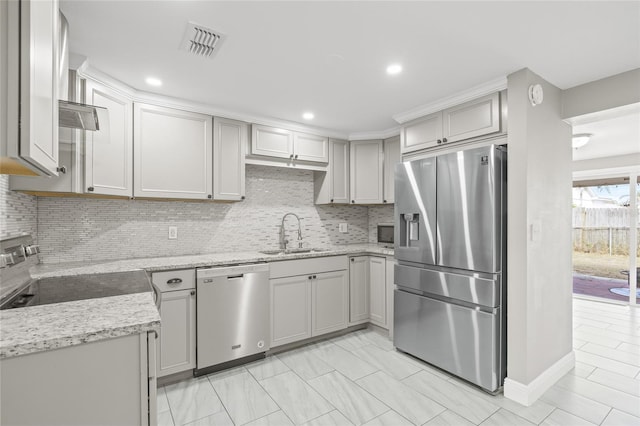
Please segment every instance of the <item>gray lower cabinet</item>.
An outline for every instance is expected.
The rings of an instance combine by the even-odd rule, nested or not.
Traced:
[[[2,371],[0,413],[0,424],[7,425],[118,425],[156,425],[155,332],[137,334],[25,355],[2,359],[0,365]]]
[[[369,256],[369,318],[370,322],[383,328],[387,328],[386,285],[386,257]]]
[[[375,256],[355,256],[350,258],[350,269],[349,292],[350,300],[349,321],[350,325],[354,325],[369,322],[383,328],[388,328],[388,314],[387,261],[385,257]]]
[[[159,311],[161,319],[161,327],[157,343],[157,376],[162,377],[196,368],[196,303],[195,270],[191,269],[152,273],[152,282],[159,288],[161,295],[161,301]]]
[[[349,315],[349,321],[350,325],[368,322],[369,318],[369,256],[356,256],[350,258],[349,276],[349,304],[350,308]]]
[[[311,288],[308,276],[295,276],[293,277],[280,278],[270,280],[271,304],[271,348],[311,337]]]
[[[271,348],[344,329],[348,326],[349,276],[347,270],[347,258],[343,256],[331,256],[333,257],[305,259],[275,262],[270,263]]]
[[[346,328],[348,321],[348,276],[347,272],[343,270],[314,274],[311,281],[312,291],[312,328],[311,332],[312,336],[316,336]]]

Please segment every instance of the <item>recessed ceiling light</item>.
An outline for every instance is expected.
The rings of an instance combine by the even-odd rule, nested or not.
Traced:
[[[589,141],[592,135],[592,134],[587,133],[584,133],[580,134],[574,134],[572,137],[572,148],[577,149],[586,145]]]
[[[148,85],[155,86],[160,86],[162,85],[162,81],[160,79],[153,77],[147,77],[145,80],[145,81]]]
[[[386,69],[387,74],[392,75],[399,74],[401,71],[402,73],[402,66],[399,64],[390,64]]]
[[[306,112],[301,116],[306,120],[312,120],[314,118],[314,114],[311,112]]]

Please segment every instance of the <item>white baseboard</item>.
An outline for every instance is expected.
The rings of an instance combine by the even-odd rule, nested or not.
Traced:
[[[504,387],[504,396],[521,404],[527,406],[531,405],[555,383],[575,366],[575,356],[573,351],[562,358],[542,373],[527,385],[523,384],[509,378],[505,378]]]

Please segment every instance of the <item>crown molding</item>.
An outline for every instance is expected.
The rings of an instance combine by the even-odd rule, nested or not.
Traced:
[[[364,140],[381,139],[385,139],[400,135],[401,130],[400,126],[396,126],[389,129],[379,131],[365,132],[360,132],[350,133],[348,136],[348,140]]]
[[[92,66],[85,60],[77,69],[78,75],[84,78],[90,79],[103,85],[132,101],[161,106],[242,121],[252,124],[259,124],[328,137],[339,139],[347,139],[347,133],[319,127],[308,126],[295,122],[264,116],[246,114],[217,107],[207,104],[190,101],[185,99],[162,95],[135,89],[99,70]]]
[[[443,110],[450,107],[456,106],[479,97],[499,91],[507,88],[507,77],[503,76],[484,83],[433,102],[422,105],[402,113],[394,114],[393,119],[400,124],[402,124],[417,118]]]

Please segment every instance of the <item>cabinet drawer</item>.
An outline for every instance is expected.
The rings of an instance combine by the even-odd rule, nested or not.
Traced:
[[[195,288],[195,269],[190,269],[186,270],[179,270],[160,272],[156,272],[152,274],[152,282],[159,288],[161,292],[178,290],[193,289]]]

